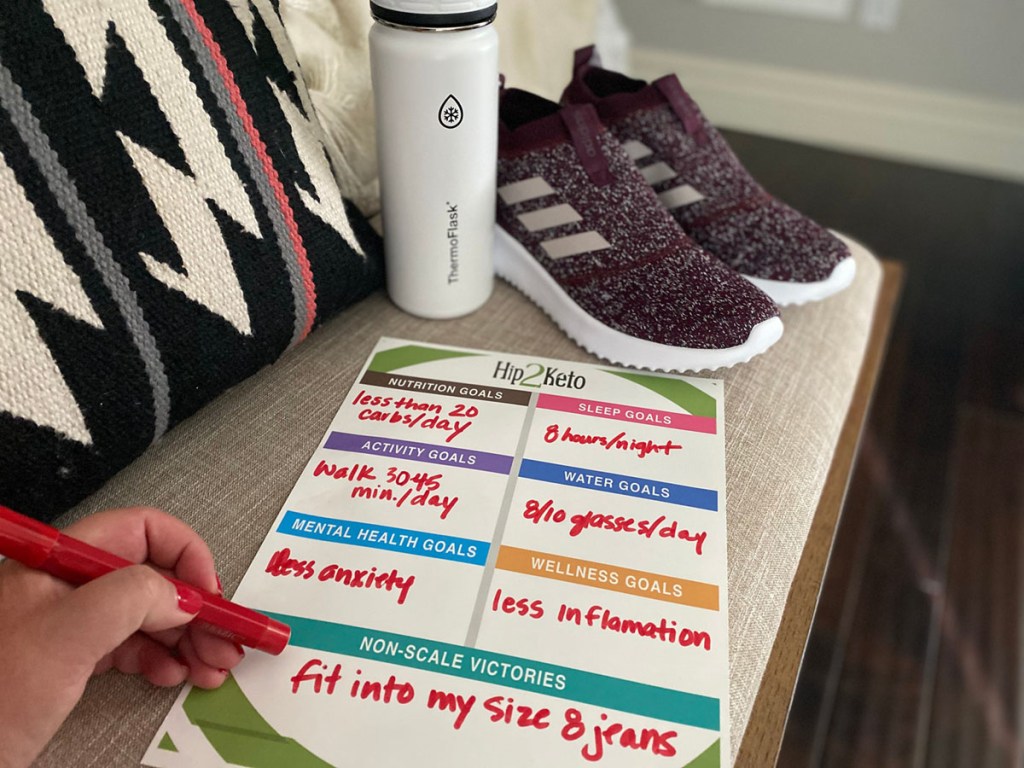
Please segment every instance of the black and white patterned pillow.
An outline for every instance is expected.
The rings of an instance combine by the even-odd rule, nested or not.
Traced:
[[[90,493],[181,420],[306,337],[323,319],[371,291],[383,278],[379,238],[338,190],[322,145],[319,126],[272,0],[5,0],[0,17],[0,503],[47,520]]]

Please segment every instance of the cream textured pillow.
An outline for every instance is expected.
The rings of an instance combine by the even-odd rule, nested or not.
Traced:
[[[380,209],[367,34],[372,23],[368,0],[281,0],[281,13],[290,34],[315,107],[326,132],[325,145],[331,155],[340,188],[368,215],[375,215]],[[612,0],[501,0],[496,23],[500,39],[500,66],[510,86],[521,87],[557,101],[571,74],[574,49],[596,42],[608,67],[625,70],[629,37],[621,23]]]

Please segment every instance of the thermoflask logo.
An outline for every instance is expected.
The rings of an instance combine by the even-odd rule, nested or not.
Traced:
[[[438,114],[438,120],[443,127],[450,129],[457,127],[462,122],[463,116],[463,111],[462,106],[453,94],[449,94],[440,107]]]

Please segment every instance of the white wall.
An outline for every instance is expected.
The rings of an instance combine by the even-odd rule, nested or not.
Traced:
[[[890,31],[866,28],[857,21],[866,0],[852,0],[849,20],[836,21],[710,5],[697,0],[618,0],[619,11],[634,40],[634,72],[647,79],[674,70],[712,120],[725,127],[860,153],[1024,182],[1024,0],[903,0],[896,26]]]
[[[1024,3],[1020,0],[903,0],[896,28],[890,32],[866,29],[854,20],[843,22],[807,19],[796,16],[709,6],[697,0],[619,0],[619,10],[638,47],[649,47],[839,75],[941,91],[957,91],[972,95],[1024,102]],[[859,2],[854,4],[855,18]]]

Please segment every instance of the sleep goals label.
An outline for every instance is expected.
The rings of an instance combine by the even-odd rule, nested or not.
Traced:
[[[144,756],[148,766],[403,766],[443,763],[447,766],[722,766],[729,760],[725,489],[722,382],[448,347],[385,338],[379,342],[304,469],[233,599],[291,625],[291,643],[278,658],[252,651],[218,691],[184,690]]]

